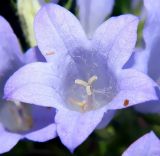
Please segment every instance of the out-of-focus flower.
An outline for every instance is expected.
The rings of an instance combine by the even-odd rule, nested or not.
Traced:
[[[38,46],[45,57],[48,63],[35,63],[27,65],[16,72],[8,81],[5,87],[5,97],[9,99],[16,99],[23,102],[57,108],[55,119],[58,134],[62,142],[66,146],[72,151],[86,139],[97,126],[104,127],[112,118],[115,110],[128,107],[145,101],[157,98],[154,91],[152,81],[145,75],[133,69],[127,69],[123,70],[122,68],[131,55],[136,41],[137,33],[136,35],[138,21],[137,17],[130,15],[125,15],[111,18],[99,27],[91,40],[88,40],[79,22],[76,17],[63,7],[53,4],[47,4],[38,13],[35,19],[35,32]]]
[[[144,0],[144,6],[146,10],[147,15],[146,20],[144,27],[143,34],[143,38],[145,43],[145,47],[143,50],[143,47],[139,48],[135,53],[133,67],[143,72],[151,77],[156,83],[155,86],[156,84],[159,86],[160,84],[160,60],[159,62],[160,52],[159,50],[160,46],[160,26],[159,28],[160,22],[160,18],[159,20],[160,14],[160,2],[159,0],[155,0],[154,3],[152,1],[148,0]],[[156,113],[156,112],[160,113],[160,100],[157,101],[147,102],[143,104],[136,106],[135,105],[136,111],[137,110],[144,113]],[[158,87],[157,86],[157,94],[159,98],[160,96],[160,92],[159,87]]]
[[[131,145],[130,146],[122,155],[123,156],[133,156],[131,155],[136,156],[159,156],[160,154],[160,141],[158,137],[152,132],[146,134],[136,141]]]
[[[85,31],[90,38],[91,38],[93,34],[100,24],[102,24],[107,16],[111,13],[114,5],[114,0],[81,0],[77,0],[77,5],[79,9],[79,15],[80,21]]]
[[[37,48],[30,49],[24,56],[21,50],[17,38],[8,23],[4,18],[0,16],[0,154],[8,151],[15,146],[20,139],[25,138],[35,141],[41,142],[46,141],[56,136],[56,129],[54,123],[54,118],[55,110],[33,105],[28,105],[18,100],[13,98],[9,100],[3,99],[4,86],[7,80],[14,72],[25,64],[31,62],[40,61],[44,60],[43,56],[38,52]]]
[[[41,7],[42,6],[47,3],[44,1],[46,0],[17,0],[17,5],[18,13],[21,23],[23,31],[24,34],[27,40],[27,41],[30,45],[31,46],[35,46],[36,44],[33,28],[33,24],[34,18],[36,14]],[[57,0],[50,0],[54,3],[56,3],[59,1]]]

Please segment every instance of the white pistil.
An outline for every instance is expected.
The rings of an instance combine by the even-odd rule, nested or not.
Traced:
[[[89,82],[87,82],[83,80],[77,79],[75,80],[75,84],[77,84],[81,86],[85,87],[85,88],[87,95],[87,99],[84,101],[78,101],[74,99],[70,99],[70,102],[73,104],[75,104],[79,106],[85,111],[87,110],[89,104],[90,106],[92,102],[92,97],[93,91],[92,86],[93,82],[94,82],[99,78],[95,75],[91,77],[88,81]]]
[[[89,84],[86,88],[87,95],[90,96],[92,95],[92,90],[90,85]]]
[[[75,84],[76,84],[86,87],[88,86],[88,83],[85,81],[78,79],[75,80]]]
[[[91,85],[92,85],[92,83],[98,79],[98,77],[94,75],[95,76],[93,76],[88,80],[88,84]]]

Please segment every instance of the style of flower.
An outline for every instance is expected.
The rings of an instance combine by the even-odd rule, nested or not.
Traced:
[[[124,65],[130,57],[133,51],[136,42],[138,21],[137,17],[130,15],[124,15],[111,18],[100,26],[96,31],[92,39],[89,40],[86,36],[79,22],[74,15],[64,8],[55,4],[47,4],[37,13],[34,24],[38,47],[48,62],[34,63],[24,66],[13,75],[7,82],[5,89],[5,98],[10,99],[16,99],[23,102],[33,104],[49,107],[53,107],[57,109],[55,120],[57,132],[63,144],[73,152],[75,148],[81,144],[98,126],[103,127],[107,125],[112,118],[115,110],[128,107],[146,101],[153,99],[157,99],[152,80],[142,73],[132,69],[123,69]]]
[[[139,139],[129,146],[129,148],[121,155],[124,156],[129,156],[133,155],[138,156],[159,156],[160,154],[160,141],[158,137],[153,133],[155,132],[151,132],[149,133],[148,133],[143,136]]]
[[[33,48],[29,50],[26,54],[22,54],[17,38],[14,33],[9,24],[4,18],[0,16],[0,73],[0,154],[8,151],[15,146],[20,139],[26,138],[34,141],[43,142],[53,138],[56,136],[56,128],[54,122],[54,118],[55,110],[33,105],[29,105],[18,100],[13,98],[9,100],[3,99],[3,94],[4,86],[8,78],[18,69],[27,63],[38,61],[45,61],[44,57],[40,53],[37,48]]]

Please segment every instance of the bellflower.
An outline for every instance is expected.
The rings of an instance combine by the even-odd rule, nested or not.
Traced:
[[[30,49],[24,56],[22,53],[17,39],[9,24],[4,18],[0,16],[0,59],[1,57],[0,66],[0,154],[8,151],[15,146],[20,139],[25,138],[35,141],[41,142],[46,141],[56,136],[56,130],[54,122],[54,118],[55,110],[33,105],[28,105],[22,102],[22,103],[18,100],[13,98],[9,100],[2,99],[3,94],[4,86],[7,80],[14,72],[25,64],[29,62],[34,62],[37,60],[44,60],[43,56],[38,52],[36,48]]]
[[[138,156],[159,156],[160,154],[160,141],[158,137],[153,133],[155,132],[151,132],[144,135],[144,136],[139,139],[131,145],[130,146],[122,155],[123,156],[133,156],[131,155]]]
[[[150,0],[144,0],[144,6],[146,10],[147,15],[145,24],[144,26],[143,37],[145,44],[145,48],[143,49],[142,47],[138,49],[135,53],[133,67],[143,72],[151,77],[155,82],[155,86],[157,86],[157,94],[159,98],[159,100],[150,102],[147,102],[140,105],[135,106],[136,110],[137,110],[144,113],[160,113],[160,92],[159,88],[160,84],[160,63],[159,59],[160,55],[159,47],[160,39],[160,29],[159,24],[160,26],[160,19],[159,21],[160,15],[160,2],[159,0],[155,0],[153,4]]]
[[[82,25],[85,31],[89,37],[93,37],[92,36],[94,32],[98,27],[101,23],[102,24],[105,19],[111,12],[113,8],[114,4],[114,0],[81,0],[77,0],[77,5],[79,9],[79,18]]]
[[[157,98],[153,86],[152,80],[143,74],[133,69],[121,69],[131,55],[136,42],[138,18],[129,14],[111,18],[100,26],[96,31],[91,40],[87,38],[77,18],[66,9],[56,4],[48,4],[41,8],[41,9],[36,16],[34,24],[36,37],[39,48],[46,59],[48,63],[33,63],[25,66],[16,72],[8,81],[5,87],[5,97],[8,99],[16,99],[22,102],[57,108],[57,112],[55,118],[57,132],[63,144],[69,148],[71,152],[86,139],[97,126],[103,127],[106,126],[113,116],[114,110],[130,106],[149,100]]]

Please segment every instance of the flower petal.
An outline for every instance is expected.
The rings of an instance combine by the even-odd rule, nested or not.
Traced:
[[[100,1],[94,0],[77,0],[77,4],[79,8],[79,17],[82,25],[84,29],[89,36],[93,36],[92,35],[97,28],[105,19],[111,12],[114,4],[114,0],[98,0]],[[97,11],[97,10],[101,10],[102,11]]]
[[[135,44],[137,36],[137,29],[138,21],[137,17],[130,15],[120,15],[122,16],[114,17],[113,17],[108,20],[98,28],[94,36],[93,37],[92,44],[94,48],[94,51],[98,52],[105,56],[107,60],[107,62],[110,68],[114,70],[112,71],[118,72],[118,70],[122,68],[125,63],[127,62],[131,55],[134,49]]]
[[[116,111],[110,110],[106,112],[105,113],[102,119],[102,120],[98,125],[96,128],[97,129],[101,129],[106,127],[110,122],[115,115]]]
[[[34,105],[31,105],[32,115],[32,120],[33,124],[32,128],[29,133],[28,131],[25,136],[25,138],[26,138],[33,141],[39,142],[43,142],[47,141],[56,137],[56,126],[54,122],[55,114],[56,114],[56,110],[54,108],[50,108],[42,107]]]
[[[11,28],[9,23],[1,16],[0,17],[0,33],[13,33],[13,32],[12,28]]]
[[[6,131],[0,123],[0,154],[10,151],[18,142],[22,137],[22,136],[17,134],[11,133]]]
[[[133,155],[138,156],[158,156],[160,152],[160,141],[153,132],[152,132],[145,134],[145,135],[136,141],[131,145],[129,147],[122,155],[123,156],[129,156]]]
[[[35,19],[35,21],[34,25],[37,42],[40,49],[42,53],[48,61],[53,61],[54,58],[55,60],[55,56],[60,56],[68,54],[68,53],[72,55],[77,49],[83,45],[84,47],[87,43],[87,39],[83,30],[79,22],[75,17],[75,16],[71,14],[68,10],[58,5],[54,4],[47,4],[39,11]]]
[[[36,62],[38,63],[33,63],[25,66],[20,69],[15,73],[13,75],[7,82],[4,90],[5,94],[5,98],[10,100],[14,99],[25,103],[29,103],[34,104],[51,107],[58,107],[60,103],[61,99],[59,93],[58,95],[57,91],[60,90],[61,85],[61,81],[60,77],[62,77],[55,72],[52,64],[48,63],[44,63]]]
[[[26,138],[33,141],[40,142],[44,142],[54,138],[57,136],[56,130],[56,126],[55,124],[51,124],[39,130],[33,132],[26,135],[25,134],[25,138]]]
[[[57,127],[57,132],[63,144],[72,152],[73,152],[75,148],[81,144],[92,132],[101,121],[103,117],[105,110],[106,109],[102,108],[100,109],[83,113],[78,112],[69,110],[68,109],[64,110],[59,110],[56,115],[55,120]]]
[[[160,101],[158,100],[154,100],[156,101],[153,100],[151,101],[150,101],[137,105],[134,106],[134,109],[139,112],[144,113],[148,113],[146,114],[151,113],[160,113]]]
[[[160,75],[160,68],[159,70],[160,63],[159,58],[158,60],[160,54],[158,49],[160,48],[159,44],[160,38],[160,27],[159,29],[160,22],[159,18],[160,14],[160,10],[159,9],[160,5],[160,1],[156,0],[153,4],[152,2],[148,0],[144,0],[144,5],[146,9],[147,13],[146,23],[145,23],[143,35],[146,47],[145,51],[144,52],[146,57],[145,58],[146,62],[145,65],[146,65],[148,70],[147,72],[150,77],[154,80],[159,83]]]
[[[158,98],[156,94],[154,83],[151,79],[144,74],[133,69],[125,69],[127,70],[122,70],[118,80],[120,92],[118,94],[112,101],[111,103],[107,105],[108,108],[113,109],[119,109],[123,108],[144,102],[152,100],[157,100]]]
[[[0,88],[0,97],[2,97],[4,85],[6,81],[13,72],[21,66],[22,66],[22,54],[17,38],[13,32],[12,29],[7,21],[1,16],[0,17],[0,59],[1,57],[0,66],[0,81],[1,79]]]
[[[44,57],[41,53],[37,46],[36,46],[32,48],[31,48],[28,50],[27,51],[24,55],[24,60],[26,64],[29,63],[38,62],[38,61],[42,62],[46,62],[46,61]]]

